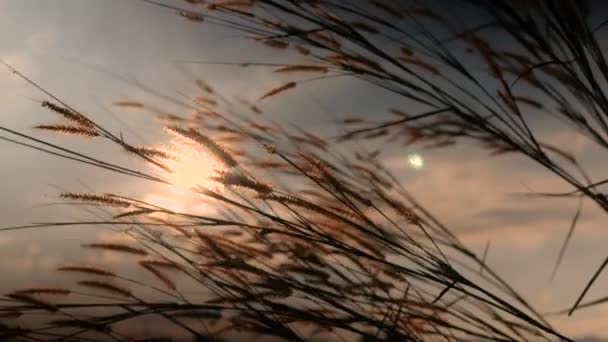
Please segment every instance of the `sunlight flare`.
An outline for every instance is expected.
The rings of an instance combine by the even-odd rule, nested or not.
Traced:
[[[163,163],[169,171],[160,169],[152,164],[150,165],[161,172],[170,184],[169,186],[163,186],[152,191],[146,195],[145,200],[150,203],[175,212],[187,212],[199,214],[209,214],[214,211],[208,202],[212,200],[206,197],[202,198],[192,190],[198,187],[208,188],[217,191],[222,191],[223,185],[211,179],[223,170],[222,163],[210,153],[206,152],[204,148],[168,130],[172,140],[165,146],[154,148],[169,158],[163,158]]]
[[[182,190],[189,190],[198,186],[213,188],[217,187],[219,184],[209,179],[223,169],[222,165],[212,154],[208,153],[200,146],[176,134],[172,134],[172,139],[166,152],[173,157],[163,162],[172,172],[165,172],[170,183],[175,187]]]
[[[408,155],[408,164],[413,168],[417,170],[419,170],[423,168],[424,166],[424,162],[423,158],[419,154],[415,153]]]

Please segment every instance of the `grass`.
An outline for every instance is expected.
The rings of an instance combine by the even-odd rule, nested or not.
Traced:
[[[570,193],[541,195],[585,197],[607,211],[608,202],[600,187],[608,181],[591,181],[573,155],[539,139],[529,121],[529,110],[543,111],[563,121],[600,146],[606,144],[608,103],[604,90],[608,69],[595,33],[604,25],[592,26],[585,1],[532,1],[527,8],[510,1],[457,1],[448,6],[485,13],[489,21],[476,27],[461,28],[456,18],[406,2],[277,1],[181,1],[170,4],[146,0],[141,1],[178,14],[183,20],[229,27],[279,53],[298,53],[299,63],[274,64],[245,61],[221,61],[238,67],[262,67],[294,79],[260,92],[259,103],[297,90],[299,84],[346,76],[361,79],[427,109],[414,115],[389,107],[392,117],[377,123],[355,117],[345,119],[336,139],[324,139],[309,131],[289,129],[265,121],[258,103],[231,101],[200,80],[196,82],[201,93],[180,98],[166,97],[182,107],[186,115],[164,115],[165,130],[181,149],[169,150],[161,146],[136,146],[108,130],[9,65],[5,65],[48,97],[40,105],[56,114],[61,123],[40,124],[39,129],[89,138],[91,145],[104,138],[139,161],[144,171],[123,166],[0,126],[6,140],[113,172],[172,187],[184,150],[202,152],[216,167],[190,188],[215,208],[211,214],[178,211],[119,194],[67,192],[59,196],[67,201],[90,205],[99,215],[98,221],[47,222],[3,230],[92,225],[112,227],[131,239],[129,243],[88,242],[83,248],[117,254],[131,267],[148,273],[150,283],[98,265],[64,265],[56,271],[82,277],[67,288],[21,289],[7,295],[0,310],[0,336],[24,340],[134,340],[125,323],[152,316],[198,340],[233,339],[260,334],[291,341],[305,341],[319,335],[332,340],[393,341],[468,341],[475,339],[506,341],[569,339],[558,332],[525,299],[484,262],[487,250],[480,257],[470,250],[410,194],[380,161],[380,151],[359,150],[338,154],[335,147],[343,141],[366,139],[404,140],[405,144],[423,143],[432,148],[447,147],[463,139],[478,141],[495,154],[520,153],[541,165],[574,188]],[[586,293],[608,262],[603,262],[568,313],[603,301],[582,302]],[[556,273],[581,213],[578,209],[552,272]],[[158,112],[140,101],[117,101],[115,107]],[[508,36],[510,51],[491,43],[491,35]],[[45,312],[39,326],[19,324]],[[470,65],[483,65],[483,74]],[[152,336],[158,340],[173,336]]]

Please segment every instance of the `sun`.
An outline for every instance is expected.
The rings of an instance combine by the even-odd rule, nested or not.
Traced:
[[[186,190],[188,190],[197,186],[203,186],[207,187],[213,184],[218,185],[208,179],[215,174],[218,169],[220,169],[220,165],[215,158],[199,148],[192,146],[185,146],[181,144],[176,145],[181,145],[177,151],[175,158],[170,160],[165,163],[172,172],[168,175],[169,182],[174,186]]]
[[[408,156],[408,164],[413,168],[418,170],[423,168],[424,166],[424,161],[422,157],[418,154],[414,153]]]
[[[199,194],[192,190],[200,186],[217,191],[222,191],[223,187],[220,183],[213,181],[211,177],[217,175],[218,171],[222,171],[223,167],[219,160],[198,145],[178,135],[172,135],[169,144],[153,148],[169,158],[163,158],[163,163],[167,170],[161,169],[151,164],[170,184],[152,188],[145,197],[147,202],[177,212],[185,212],[208,213],[211,209],[209,205],[209,198],[202,202]]]
[[[167,147],[158,148],[171,157],[163,161],[164,164],[171,172],[164,172],[165,176],[173,187],[183,190],[189,190],[198,186],[209,187],[215,187],[219,184],[209,179],[223,169],[222,165],[216,157],[206,151],[199,145],[177,134],[171,134],[172,139]]]

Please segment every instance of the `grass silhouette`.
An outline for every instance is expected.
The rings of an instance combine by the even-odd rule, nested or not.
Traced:
[[[589,3],[582,1],[529,1],[525,7],[514,1],[454,1],[451,6],[485,13],[490,22],[464,29],[445,13],[404,1],[345,2],[322,0],[181,1],[172,3],[141,0],[151,6],[176,13],[181,19],[231,28],[278,53],[298,53],[302,61],[292,64],[220,61],[238,67],[262,67],[294,79],[259,93],[261,102],[298,90],[299,84],[346,76],[363,80],[428,109],[414,114],[388,107],[391,117],[378,123],[359,116],[345,120],[331,140],[302,129],[288,129],[266,121],[257,103],[230,100],[198,80],[199,93],[175,98],[165,95],[185,111],[179,115],[160,115],[175,146],[134,146],[4,62],[5,66],[49,97],[40,105],[56,114],[61,122],[38,125],[38,129],[89,138],[91,145],[106,139],[141,162],[142,170],[123,166],[0,126],[2,139],[113,172],[172,187],[176,177],[184,177],[179,165],[196,154],[214,168],[185,183],[214,209],[208,214],[185,212],[117,194],[66,192],[60,195],[64,200],[89,205],[101,215],[98,221],[46,222],[3,230],[92,225],[112,227],[130,238],[129,243],[86,242],[82,248],[121,255],[123,262],[148,273],[152,283],[97,265],[64,265],[56,271],[81,276],[73,287],[20,289],[8,294],[0,311],[0,337],[27,340],[137,340],[124,323],[155,317],[198,340],[233,339],[260,334],[290,341],[306,341],[318,335],[331,340],[396,341],[469,341],[473,339],[504,341],[572,340],[560,334],[520,295],[485,263],[485,258],[470,251],[459,238],[417,202],[381,162],[378,151],[357,150],[338,154],[335,147],[344,141],[378,139],[443,148],[467,139],[482,143],[493,154],[520,153],[541,165],[574,188],[570,193],[546,193],[541,196],[585,197],[608,211],[608,202],[600,187],[608,181],[591,181],[575,156],[539,139],[529,122],[529,110],[541,111],[552,105],[550,112],[602,147],[606,147],[608,101],[603,89],[608,71],[596,34],[605,23],[591,25]],[[583,303],[584,296],[607,264],[605,260],[568,312],[602,303],[603,299]],[[157,113],[143,101],[117,101],[115,107]],[[557,270],[581,214],[580,206],[560,251],[553,273]],[[485,30],[510,38],[512,51],[491,43]],[[20,324],[45,312],[39,326]],[[149,336],[148,341],[170,340],[176,336]],[[483,77],[470,64],[484,67]],[[532,97],[521,91],[523,82],[527,88]]]

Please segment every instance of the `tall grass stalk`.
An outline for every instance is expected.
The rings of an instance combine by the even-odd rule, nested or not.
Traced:
[[[215,208],[211,214],[181,212],[139,199],[110,193],[65,192],[59,196],[67,201],[90,205],[100,216],[99,220],[46,222],[3,230],[30,229],[89,225],[115,228],[131,238],[131,243],[90,242],[82,248],[121,255],[127,263],[146,272],[153,281],[143,281],[99,265],[64,265],[56,271],[82,277],[64,289],[21,289],[7,295],[0,310],[0,337],[27,340],[134,340],[126,322],[154,317],[199,340],[232,339],[249,335],[264,335],[290,341],[305,341],[319,335],[331,340],[396,341],[472,340],[521,341],[572,340],[560,334],[516,291],[426,209],[419,204],[380,161],[377,152],[360,150],[347,155],[334,153],[334,143],[304,130],[291,130],[264,121],[258,103],[231,102],[199,80],[200,94],[178,98],[164,95],[188,113],[183,116],[163,116],[167,132],[192,149],[203,151],[218,164],[214,173],[191,188]],[[598,188],[605,181],[591,182],[572,155],[538,139],[526,119],[527,107],[559,106],[556,115],[605,147],[607,102],[602,86],[608,70],[596,39],[583,1],[532,1],[527,8],[507,0],[451,2],[486,13],[491,22],[460,30],[443,13],[402,2],[281,1],[277,0],[160,2],[141,0],[196,23],[220,25],[237,30],[272,50],[302,54],[303,63],[271,65],[246,61],[248,66],[273,67],[275,72],[295,78],[271,89],[260,89],[260,102],[297,91],[299,84],[348,75],[369,82],[426,108],[422,113],[410,114],[394,109],[399,118],[371,124],[364,118],[350,118],[338,140],[407,137],[406,143],[425,142],[444,147],[464,138],[480,141],[497,153],[518,152],[541,164],[573,187],[572,193],[553,195],[585,196],[607,210],[608,202]],[[2,63],[49,98],[41,104],[67,122],[38,126],[58,133],[88,137],[92,144],[104,138],[142,162],[150,171],[135,170],[0,126],[2,139],[120,174],[169,186],[179,154],[154,146],[135,146],[97,123],[9,65]],[[515,51],[501,51],[484,38],[484,30],[497,30],[517,42]],[[467,66],[472,60],[484,62],[493,81],[484,81]],[[116,107],[143,111],[152,109],[138,101],[118,101]],[[539,99],[523,97],[516,88],[525,82],[540,94]],[[42,313],[41,325],[19,324]],[[561,162],[575,166],[574,173]],[[172,336],[152,336],[160,341]],[[572,310],[582,301],[586,288]]]

